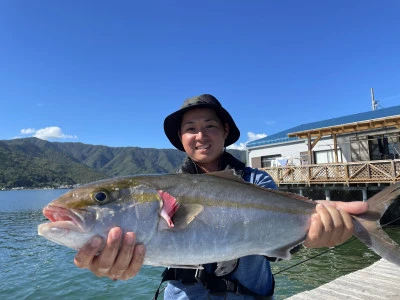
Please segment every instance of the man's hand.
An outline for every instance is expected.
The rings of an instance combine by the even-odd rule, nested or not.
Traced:
[[[365,213],[368,209],[368,203],[359,201],[351,202],[327,201],[319,200],[316,209],[316,213],[312,215],[310,228],[306,239],[303,244],[306,248],[334,247],[333,246],[344,243],[347,239],[351,237],[354,231],[354,227],[352,218],[349,214],[360,214]]]
[[[132,232],[127,232],[122,239],[122,230],[117,227],[110,229],[107,240],[103,249],[99,255],[96,255],[101,248],[103,242],[101,237],[95,237],[81,248],[76,255],[74,261],[75,265],[80,268],[84,268],[88,269],[96,275],[100,277],[106,276],[114,280],[126,280],[136,276],[143,264],[145,253],[145,249],[144,245],[138,244],[136,246],[136,235]]]

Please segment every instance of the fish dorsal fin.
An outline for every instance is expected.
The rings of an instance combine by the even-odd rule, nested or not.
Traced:
[[[284,196],[298,200],[300,200],[308,202],[312,202],[312,200],[308,198],[295,193],[287,192],[282,191],[273,189],[268,189],[269,192]],[[262,188],[261,186],[260,188]]]
[[[197,215],[203,211],[203,206],[199,204],[181,204],[177,210],[173,217],[174,228],[179,229],[183,229],[187,227],[196,217]]]
[[[227,169],[229,170],[224,170],[222,171],[205,173],[204,175],[211,176],[213,176],[230,180],[232,180],[243,183],[245,182],[242,178],[240,174],[238,173],[233,169]]]

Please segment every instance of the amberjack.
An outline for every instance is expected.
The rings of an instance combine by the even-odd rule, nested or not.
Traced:
[[[291,259],[290,250],[305,240],[311,223],[311,217],[316,211],[316,202],[298,195],[264,188],[245,182],[231,170],[197,175],[187,174],[143,175],[114,178],[87,184],[69,191],[50,203],[43,209],[43,213],[51,222],[39,225],[38,230],[39,235],[59,244],[75,249],[79,249],[94,236],[100,236],[105,240],[111,227],[120,227],[124,232],[131,231],[136,232],[137,242],[145,245],[146,251],[144,264],[156,266],[199,268],[201,264],[230,260],[248,255],[262,255],[283,259]],[[382,230],[379,220],[388,207],[400,195],[400,182],[388,187],[368,200],[369,208],[368,212],[353,217],[355,228],[354,235],[380,256],[400,266],[400,247]]]

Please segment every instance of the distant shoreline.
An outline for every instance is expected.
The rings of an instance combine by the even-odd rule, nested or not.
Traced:
[[[60,187],[52,187],[34,188],[35,187],[29,188],[21,187],[13,188],[7,189],[9,188],[4,188],[0,189],[0,193],[2,191],[11,191],[34,190],[51,190],[68,189],[72,189],[78,186],[62,186]]]

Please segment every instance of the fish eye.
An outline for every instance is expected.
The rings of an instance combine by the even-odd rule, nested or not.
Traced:
[[[98,191],[98,192],[93,193],[92,198],[96,201],[101,203],[105,202],[108,198],[108,196],[106,192],[102,191]]]

